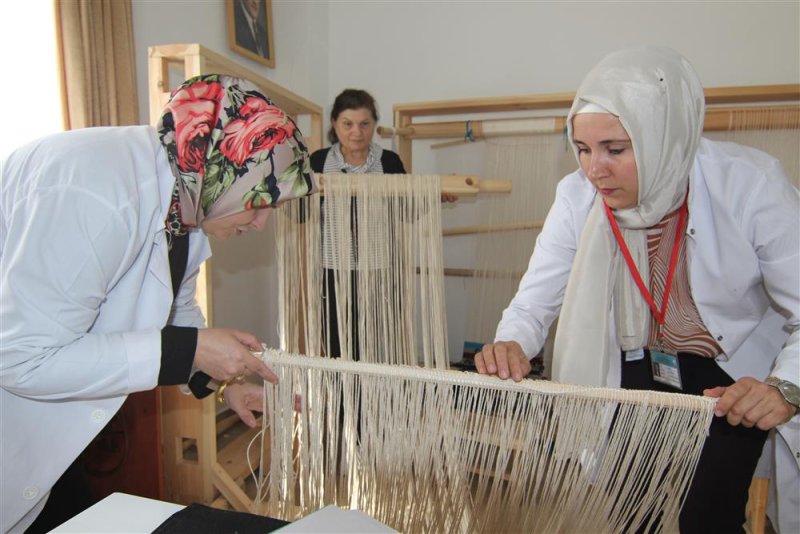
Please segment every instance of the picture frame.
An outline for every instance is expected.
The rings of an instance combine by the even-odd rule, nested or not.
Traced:
[[[231,49],[241,55],[271,68],[275,68],[275,58],[272,25],[272,0],[226,0],[228,44]]]

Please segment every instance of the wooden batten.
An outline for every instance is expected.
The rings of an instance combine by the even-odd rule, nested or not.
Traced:
[[[440,178],[441,188],[442,192],[458,195],[467,196],[476,195],[482,193],[510,193],[512,189],[512,184],[511,180],[494,179],[481,179],[475,176],[467,175],[442,175]]]
[[[543,221],[532,221],[526,222],[492,225],[483,225],[456,227],[447,228],[442,230],[442,237],[480,234],[485,233],[495,233],[534,229],[540,229],[544,225]]]
[[[510,193],[512,190],[512,184],[511,180],[496,179],[482,179],[476,176],[468,175],[442,175],[440,178],[440,188],[442,192],[462,196],[471,196],[488,193]],[[324,195],[325,189],[325,175],[318,175],[318,184],[320,188],[320,192]]]
[[[707,105],[726,104],[742,104],[776,102],[788,102],[800,100],[800,84],[776,84],[774,85],[739,86],[708,88],[704,90]]]
[[[553,94],[530,95],[503,97],[490,97],[443,101],[424,102],[404,104],[398,104],[393,107],[394,112],[406,117],[479,113],[553,109],[570,107],[574,98],[574,93],[551,93]]]
[[[492,97],[398,104],[393,107],[394,114],[408,117],[515,111],[557,109],[570,109],[576,93],[572,93],[558,93],[501,97]],[[776,85],[741,86],[709,88],[704,89],[707,105],[719,104],[800,101],[800,84],[778,84]],[[395,127],[400,125],[395,121]]]
[[[399,136],[411,139],[461,138],[457,140],[430,145],[434,149],[466,143],[491,137],[563,133],[566,127],[566,116],[553,116],[551,117],[538,117],[484,120],[413,123],[405,127],[395,129],[384,127],[379,128],[379,134],[383,137]],[[762,129],[795,129],[800,127],[800,106],[790,106],[758,107],[711,108],[705,114],[704,131],[720,131]]]

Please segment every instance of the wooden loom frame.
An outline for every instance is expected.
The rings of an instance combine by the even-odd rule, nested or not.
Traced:
[[[549,94],[433,101],[393,105],[393,128],[378,128],[378,134],[385,138],[397,137],[397,147],[399,155],[409,173],[413,172],[413,140],[462,137],[464,141],[452,141],[439,144],[439,148],[471,141],[475,138],[466,139],[466,131],[469,125],[464,122],[414,122],[414,118],[425,117],[470,115],[490,113],[525,111],[568,110],[572,104],[575,93],[556,93]],[[743,111],[757,110],[768,113],[775,112],[779,114],[790,111],[788,118],[783,118],[776,127],[791,129],[800,129],[800,84],[719,87],[705,89],[706,105],[705,131],[716,131],[738,129],[747,129],[747,116],[739,113]],[[754,478],[750,488],[750,498],[747,506],[746,519],[752,533],[761,534],[765,532],[768,488],[768,479]],[[471,234],[516,229],[510,228],[465,227],[457,229],[443,229],[443,236]],[[535,125],[538,133],[557,133],[565,129],[565,116],[549,117],[551,124]],[[445,269],[445,276],[472,276],[472,269]],[[763,107],[772,103],[782,103],[781,107],[775,108]],[[523,121],[527,119],[510,118],[497,121]],[[471,134],[479,128],[472,128]],[[530,226],[523,222],[522,227]],[[539,221],[531,224],[541,225]]]
[[[386,138],[397,135],[397,149],[406,169],[413,170],[412,141],[416,139],[450,138],[463,136],[465,132],[464,122],[414,122],[414,118],[503,112],[558,110],[569,110],[575,93],[553,93],[549,94],[502,97],[492,97],[397,104],[393,106],[393,129],[379,128],[378,134]],[[800,84],[719,87],[705,89],[707,109],[706,124],[708,129],[725,130],[734,123],[734,116],[743,104],[761,104],[779,102],[791,102],[796,109],[800,102]],[[554,123],[552,131],[557,133],[564,128],[563,117],[551,117]],[[798,128],[798,115],[788,121],[787,127]],[[735,105],[731,108],[716,108],[717,105]]]
[[[257,431],[248,431],[238,437],[222,450],[217,450],[217,435],[237,422],[238,416],[232,416],[217,426],[215,400],[213,395],[201,401],[183,393],[176,387],[161,388],[160,410],[163,452],[162,461],[165,499],[177,503],[189,504],[193,502],[212,503],[216,497],[215,490],[238,511],[252,511],[252,502],[241,487],[243,480],[249,473],[245,453],[249,440]],[[182,71],[181,81],[205,73],[225,74],[247,79],[253,82],[283,110],[295,120],[302,115],[310,115],[311,131],[306,140],[310,153],[322,147],[322,107],[240,65],[235,61],[212,51],[199,44],[169,44],[148,47],[148,56],[150,121],[155,125],[171,91],[169,80],[170,66],[178,66]],[[208,260],[202,267],[197,282],[197,300],[210,327],[213,323],[212,311],[213,295],[210,272],[212,265]],[[185,452],[190,449],[196,450],[196,458],[187,459]]]

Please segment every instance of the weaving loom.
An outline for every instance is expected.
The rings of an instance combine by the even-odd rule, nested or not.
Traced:
[[[298,215],[283,217],[285,242],[280,244],[282,272],[281,307],[290,306],[281,323],[282,350],[324,356],[324,316],[318,304],[320,281],[317,252],[325,239],[338,241],[337,294],[350,295],[352,283],[357,285],[359,313],[354,325],[339,326],[339,335],[350,336],[347,346],[359,346],[363,362],[296,356],[271,352],[264,357],[280,376],[280,386],[267,386],[265,439],[270,443],[269,475],[263,462],[257,501],[262,513],[293,520],[328,504],[357,508],[403,532],[484,532],[493,531],[570,532],[677,531],[677,518],[712,417],[713,400],[673,394],[597,389],[527,381],[517,384],[481,376],[410,366],[446,367],[446,335],[432,340],[425,336],[444,334],[445,316],[440,299],[443,275],[465,273],[474,279],[468,323],[476,341],[490,341],[500,313],[514,291],[552,197],[556,179],[575,166],[558,127],[529,137],[493,140],[488,151],[485,175],[512,179],[515,195],[482,201],[480,226],[440,230],[437,190],[413,176],[334,178],[327,183],[321,217],[341,224],[338,235],[322,235],[314,201],[300,209],[311,224],[293,227]],[[778,134],[789,147],[797,137],[798,107],[751,111],[711,110],[706,119],[707,130],[759,129],[764,134],[748,134],[776,147]],[[474,271],[443,269],[440,235],[480,234]],[[379,209],[385,224],[354,224],[369,218],[376,203],[393,209]],[[388,274],[374,277],[372,260],[382,255],[400,263],[381,263]],[[797,179],[796,150],[788,150],[787,173]],[[407,137],[424,136],[424,124],[407,127]],[[394,217],[406,203],[420,205],[401,218]],[[294,394],[302,398],[302,410],[291,411]],[[378,255],[362,252],[378,243],[385,247]],[[397,344],[409,352],[405,360],[397,356]],[[359,253],[356,259],[347,248],[351,239]],[[339,314],[350,317],[345,301]]]
[[[379,128],[379,134],[386,138],[391,137],[407,168],[412,168],[413,155],[426,148],[425,140],[458,139],[431,144],[429,148],[438,152],[436,160],[444,173],[459,170],[461,161],[483,160],[482,175],[489,179],[500,177],[512,181],[514,194],[480,198],[472,208],[475,216],[465,224],[462,220],[443,225],[446,258],[451,246],[475,251],[472,266],[449,265],[444,268],[444,276],[461,277],[468,293],[466,309],[451,309],[449,320],[454,341],[460,341],[457,325],[466,324],[464,341],[478,346],[491,341],[503,310],[509,303],[527,266],[534,244],[553,199],[557,180],[576,168],[576,162],[564,134],[566,109],[571,105],[574,94],[553,94],[398,104],[394,106],[395,128]],[[705,90],[707,109],[704,125],[704,136],[753,146],[776,156],[795,185],[800,187],[800,106],[800,88],[796,85],[709,88]],[[543,350],[545,373],[548,377],[552,343],[549,339]],[[512,111],[537,115],[518,117],[488,116]]]
[[[655,521],[656,529],[674,530],[683,495],[690,481],[711,419],[713,401],[689,396],[615,390],[601,390],[530,381],[518,384],[476,374],[448,371],[443,297],[439,185],[438,176],[323,175],[325,202],[312,198],[283,206],[277,226],[281,289],[281,335],[283,350],[314,355],[305,357],[274,351],[265,352],[265,361],[279,374],[279,386],[266,385],[261,469],[255,506],[259,513],[291,521],[329,504],[358,509],[403,532],[586,531],[620,532]],[[359,313],[350,322],[352,302],[346,297],[337,303],[343,351],[341,359],[324,358],[327,334],[321,289],[323,284],[321,255],[326,249],[336,263],[337,295],[357,295]],[[361,362],[349,361],[357,344]],[[300,399],[300,411],[293,410],[295,396]]]
[[[256,503],[259,513],[292,521],[329,504],[359,509],[401,532],[624,532],[655,522],[656,530],[677,531],[677,516],[713,415],[713,400],[701,397],[562,385],[544,381],[505,382],[496,378],[462,372],[308,357],[267,350],[262,357],[279,377],[279,385],[266,385],[264,440],[269,449],[269,464],[262,463]],[[301,408],[293,409],[295,395],[299,395]]]

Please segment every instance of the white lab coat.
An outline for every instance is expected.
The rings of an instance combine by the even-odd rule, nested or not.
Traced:
[[[195,281],[200,264],[211,254],[207,239],[201,231],[192,232],[185,280],[174,303],[164,222],[175,181],[165,153],[152,126],[81,129],[51,136],[22,147],[3,162],[0,204],[0,351],[0,423],[1,427],[0,530],[20,533],[33,521],[43,506],[53,484],[113,416],[129,393],[151,389],[157,385],[161,354],[160,330],[167,324],[203,327],[204,319],[194,299]]]
[[[686,232],[690,282],[693,297],[702,320],[724,352],[716,361],[734,379],[751,376],[761,380],[772,374],[800,385],[800,193],[788,182],[777,160],[761,152],[731,143],[721,143],[702,139],[690,177],[689,214]],[[559,312],[572,263],[580,236],[595,195],[593,187],[579,170],[563,179],[558,185],[556,199],[539,236],[527,271],[522,279],[517,293],[504,313],[496,334],[496,341],[517,340],[529,357],[538,353],[544,343],[550,325]],[[764,449],[768,452],[774,451],[777,464],[771,477],[777,486],[779,496],[771,517],[779,532],[800,532],[800,419],[799,415],[778,428],[782,438]],[[608,373],[610,386],[619,387],[619,371],[611,368]],[[613,328],[609,342],[613,353],[620,353]]]

